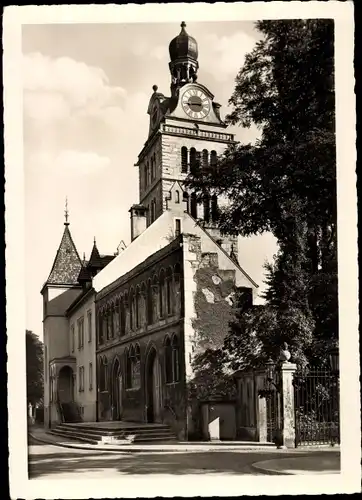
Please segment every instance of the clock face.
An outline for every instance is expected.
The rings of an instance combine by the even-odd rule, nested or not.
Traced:
[[[183,93],[182,98],[182,106],[185,112],[190,118],[199,119],[205,118],[209,114],[211,106],[210,100],[202,90],[195,88],[189,88]]]

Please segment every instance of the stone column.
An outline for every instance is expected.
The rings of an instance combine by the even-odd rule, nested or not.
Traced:
[[[283,425],[280,448],[295,448],[295,423],[294,400],[294,396],[293,375],[297,368],[295,364],[286,361],[282,363],[280,370],[282,394],[281,400],[282,408],[281,408],[283,419]]]
[[[255,396],[256,416],[257,438],[258,442],[267,442],[267,410],[266,399],[258,396],[259,389],[264,389],[265,374],[265,370],[259,370],[255,372]]]

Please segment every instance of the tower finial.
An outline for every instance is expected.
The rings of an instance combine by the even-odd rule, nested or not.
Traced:
[[[96,237],[94,235],[94,245],[96,245]]]
[[[69,224],[68,220],[69,216],[68,205],[68,199],[66,196],[65,207],[65,221],[64,225],[68,226]]]
[[[186,24],[185,21],[182,21],[181,25],[180,25],[182,29],[186,28]]]

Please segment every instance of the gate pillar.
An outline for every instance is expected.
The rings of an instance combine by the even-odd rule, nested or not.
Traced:
[[[280,368],[281,382],[282,398],[281,396],[282,406],[283,426],[281,440],[281,448],[295,448],[295,424],[294,401],[294,394],[293,377],[297,367],[295,364],[286,361],[282,363]]]

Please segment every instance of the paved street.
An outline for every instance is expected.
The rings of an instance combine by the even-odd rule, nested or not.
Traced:
[[[195,474],[219,474],[232,475],[239,474],[256,475],[265,474],[266,472],[254,470],[252,463],[280,458],[286,459],[297,455],[283,452],[242,451],[238,452],[218,451],[211,451],[188,453],[181,452],[143,453],[122,453],[112,454],[100,451],[64,448],[41,443],[31,440],[29,448],[29,477],[44,479],[76,479],[89,478],[91,473],[92,479],[101,478],[116,478],[122,475],[147,474],[168,474],[172,475]],[[313,456],[327,456],[332,457],[330,452],[314,452]],[[333,454],[336,458],[338,454]]]

